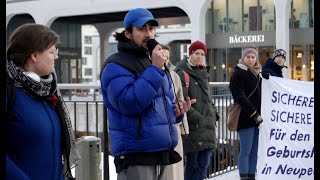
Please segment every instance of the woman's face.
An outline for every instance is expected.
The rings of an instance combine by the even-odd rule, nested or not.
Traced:
[[[35,54],[35,58],[36,60],[34,64],[33,62],[33,71],[40,76],[43,76],[48,75],[54,72],[55,70],[55,60],[58,59],[58,51],[55,45],[53,45],[48,49],[42,52],[36,52]]]
[[[202,49],[198,49],[192,53],[190,59],[191,57],[191,60],[192,64],[197,65],[203,65],[203,60],[205,56],[205,53]]]
[[[253,67],[255,64],[257,60],[256,55],[254,53],[250,53],[248,54],[244,57],[244,61],[249,67]]]

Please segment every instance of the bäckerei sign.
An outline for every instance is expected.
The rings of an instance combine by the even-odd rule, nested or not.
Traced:
[[[230,44],[237,43],[235,44],[240,43],[249,43],[260,42],[264,42],[264,35],[248,35],[244,36],[232,35],[234,36],[229,36],[229,42]]]

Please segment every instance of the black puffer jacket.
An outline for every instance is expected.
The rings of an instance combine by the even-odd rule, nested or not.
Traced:
[[[253,118],[254,117],[249,117],[256,113],[261,114],[261,80],[259,81],[260,76],[256,77],[250,70],[245,70],[236,66],[230,80],[230,85],[229,85],[234,101],[239,103],[242,109],[240,115],[237,130],[258,126],[255,122]],[[260,83],[259,84],[257,88],[253,94],[249,99],[247,98],[252,92],[255,88],[258,82]]]
[[[184,153],[196,151],[201,151],[206,149],[215,150],[217,141],[216,140],[216,119],[217,121],[216,109],[212,102],[211,93],[209,86],[208,79],[208,75],[207,68],[201,69],[197,67],[190,67],[187,63],[187,58],[179,62],[176,66],[175,70],[178,74],[182,82],[183,93],[186,97],[186,87],[185,78],[182,69],[188,73],[190,77],[190,84],[188,92],[190,99],[197,99],[196,103],[192,105],[190,109],[187,113],[187,117],[189,128],[189,138],[192,144],[189,143],[189,141],[184,141]]]

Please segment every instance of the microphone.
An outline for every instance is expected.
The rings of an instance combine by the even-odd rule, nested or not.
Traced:
[[[154,39],[150,39],[147,41],[147,45],[149,52],[150,57],[152,57],[152,52],[155,47],[159,44],[161,43],[159,43]],[[167,72],[169,72],[169,68],[167,67],[166,63],[164,63],[164,67]]]

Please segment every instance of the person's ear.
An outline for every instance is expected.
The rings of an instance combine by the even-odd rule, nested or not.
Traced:
[[[33,53],[29,56],[32,57],[30,59],[35,62],[37,62],[37,53]]]
[[[131,40],[132,34],[132,33],[126,30],[125,33],[126,38],[127,38]]]

